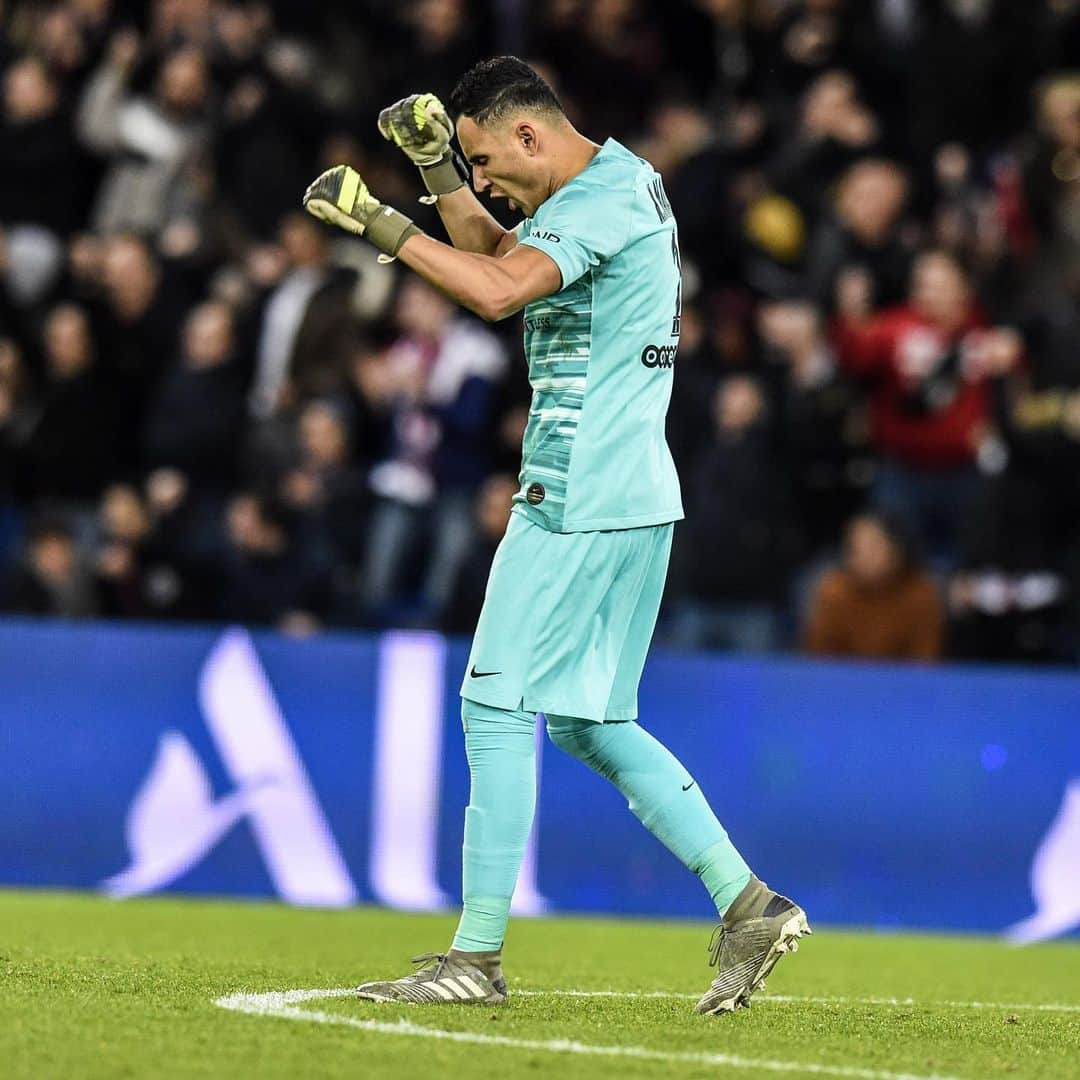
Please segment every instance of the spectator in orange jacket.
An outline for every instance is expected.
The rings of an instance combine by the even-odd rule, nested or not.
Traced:
[[[821,577],[803,629],[803,650],[814,655],[881,659],[934,661],[942,656],[944,619],[943,606],[934,582],[918,562],[900,524],[883,514],[863,513],[849,522],[842,563]]]

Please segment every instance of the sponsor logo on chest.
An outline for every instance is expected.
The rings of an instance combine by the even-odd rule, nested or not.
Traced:
[[[673,365],[678,346],[675,342],[674,344],[660,346],[653,344],[646,345],[641,352],[640,359],[643,366],[649,369],[665,368],[670,369]]]

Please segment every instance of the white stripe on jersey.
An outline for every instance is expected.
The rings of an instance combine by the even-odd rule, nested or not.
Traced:
[[[585,390],[587,380],[583,377],[554,375],[549,377],[535,379],[531,383],[532,389],[537,390],[560,389],[577,390]]]
[[[530,410],[530,415],[536,416],[542,420],[555,420],[576,421],[580,416],[580,409],[558,408],[553,408],[534,410]]]

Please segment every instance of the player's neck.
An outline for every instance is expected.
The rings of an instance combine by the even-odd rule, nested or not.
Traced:
[[[568,132],[561,134],[553,156],[553,167],[548,193],[548,198],[584,170],[600,150],[600,146],[579,133],[575,128],[568,126]]]

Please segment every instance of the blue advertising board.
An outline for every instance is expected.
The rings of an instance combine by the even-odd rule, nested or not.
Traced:
[[[302,641],[241,630],[8,620],[0,625],[0,884],[92,888],[123,897],[160,891],[278,897],[293,903],[331,905],[374,902],[415,909],[434,909],[459,902],[461,824],[469,789],[456,693],[468,646],[427,633],[329,634]],[[825,663],[786,658],[746,659],[655,651],[648,663],[640,695],[641,721],[684,760],[757,874],[798,899],[818,922],[991,931],[1030,941],[1075,931],[1080,924],[1080,674],[1032,670]],[[539,811],[515,900],[517,911],[567,910],[705,917],[711,913],[703,887],[631,816],[617,791],[549,744],[541,746]]]

